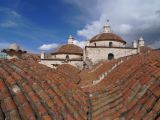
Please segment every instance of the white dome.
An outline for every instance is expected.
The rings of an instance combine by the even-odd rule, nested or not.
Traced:
[[[143,37],[140,37],[139,40],[142,41],[144,40]]]
[[[16,51],[20,49],[18,45],[15,43],[14,43],[10,45],[9,48],[10,49],[16,50]]]

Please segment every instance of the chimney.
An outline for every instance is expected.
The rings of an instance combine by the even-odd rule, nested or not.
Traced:
[[[41,59],[45,59],[45,52],[43,50],[41,53]]]

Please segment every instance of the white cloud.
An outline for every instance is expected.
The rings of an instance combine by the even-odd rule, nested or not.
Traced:
[[[92,14],[93,17],[95,14],[93,11],[93,9],[96,10],[97,8],[98,7],[94,7],[98,2],[100,0],[63,0],[64,3],[70,4],[74,6],[75,8],[75,6],[81,9],[78,9],[82,11],[82,12]]]
[[[2,14],[2,16],[0,20],[0,27],[6,28],[10,28],[17,27],[21,24],[25,24],[23,23],[24,21],[20,14],[13,10],[5,7],[0,7],[0,14]]]
[[[51,43],[53,44],[44,44],[39,47],[40,50],[42,50],[46,51],[54,49],[58,47],[60,45],[56,43]]]
[[[16,12],[17,11],[11,10],[10,13],[11,16],[19,18],[22,16]]]
[[[102,27],[105,23],[107,19],[105,16],[101,16],[100,20],[94,21],[90,23],[92,24],[87,24],[82,30],[78,30],[77,33],[80,37],[81,36],[88,38],[86,39],[89,39],[95,35],[96,34],[100,32],[101,30],[102,32]]]
[[[132,1],[128,0],[114,0],[116,1],[110,0],[95,0],[98,2],[91,2],[91,0],[82,1],[80,5],[77,1],[78,0],[70,0],[70,4],[71,3],[79,7],[89,13],[94,13],[87,16],[87,17],[94,18],[89,22],[87,22],[85,26],[81,29],[77,31],[77,34],[84,37],[88,39],[100,32],[102,29],[102,27],[107,19],[111,20],[110,21],[111,29],[114,33],[116,33],[126,37],[124,38],[135,39],[134,37],[139,37],[139,35],[146,36],[148,36],[146,38],[149,36],[159,36],[160,26],[160,13],[159,15],[160,7],[160,1],[158,0],[150,1],[152,0],[136,0]],[[86,2],[90,1],[90,4],[85,4]],[[156,38],[152,41],[155,41],[159,38]],[[95,16],[97,16],[96,20]]]
[[[50,44],[44,44],[39,47],[40,50],[44,51],[48,51],[53,50],[59,47],[61,45],[56,43],[52,43]],[[81,47],[82,48],[84,48],[85,47],[86,41],[82,41],[74,40],[73,43],[74,44]]]
[[[84,48],[86,44],[86,41],[82,41],[74,40],[73,44],[74,43],[76,45],[82,47],[80,48]]]
[[[131,32],[132,28],[132,26],[128,24],[122,24],[120,25],[119,26],[119,32],[122,34],[127,34]]]
[[[7,18],[8,17],[12,18],[15,17],[13,18],[18,18],[22,16],[17,12],[9,8],[5,7],[0,7],[0,12],[5,14]]]
[[[7,21],[6,21],[2,23],[0,23],[0,26],[5,28],[16,27],[19,25],[13,21],[9,20]]]

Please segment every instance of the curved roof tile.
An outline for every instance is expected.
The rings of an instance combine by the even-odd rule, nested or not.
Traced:
[[[72,44],[68,44],[60,46],[54,53],[51,54],[78,54],[82,55],[83,53],[83,49],[80,47],[76,45]]]
[[[36,119],[53,120],[55,119],[60,120],[82,120],[91,119],[95,120],[99,119],[103,120],[110,119],[159,119],[160,103],[160,80],[159,82],[160,74],[160,51],[152,51],[148,53],[133,56],[128,59],[123,58],[124,62],[113,70],[98,84],[94,86],[81,89],[79,86],[69,79],[67,75],[62,75],[62,73],[58,71],[37,63],[31,60],[1,60],[0,63],[0,119],[13,119],[20,120],[29,119],[38,120]],[[104,71],[109,69],[99,69],[96,65],[96,69],[89,72],[96,73],[96,76]],[[104,64],[100,67],[106,66],[108,64]]]
[[[113,33],[102,33],[100,34],[99,34],[95,36],[92,38],[91,38],[90,42],[94,42],[103,41],[115,41],[119,42],[126,43],[121,37]]]

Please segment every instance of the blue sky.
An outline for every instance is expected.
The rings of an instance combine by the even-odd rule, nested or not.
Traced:
[[[19,44],[25,49],[32,51],[38,51],[39,46],[43,44],[57,43],[62,44],[60,43],[65,43],[68,36],[68,35],[72,34],[76,37],[77,37],[76,32],[76,30],[81,28],[84,24],[85,26],[85,21],[78,19],[78,16],[80,16],[83,14],[78,8],[71,4],[68,4],[60,0],[45,0],[47,1],[39,0],[0,0],[0,41],[2,45],[2,42],[4,46],[9,44],[15,42]]]
[[[0,47],[1,49],[6,47],[10,44],[15,42],[21,46],[22,48],[31,52],[41,52],[40,47],[46,47],[54,49],[56,47],[60,44],[66,43],[67,37],[71,34],[77,39],[76,43],[81,45],[84,44],[84,40],[88,39],[100,32],[104,23],[105,23],[107,19],[110,19],[110,24],[113,32],[120,35],[129,43],[134,40],[137,40],[140,36],[144,37],[148,45],[155,47],[160,47],[160,20],[159,22],[160,14],[160,4],[159,0],[153,0],[155,1],[147,0],[137,0],[133,1],[125,0],[116,0],[114,3],[113,0],[50,0],[0,0]]]

